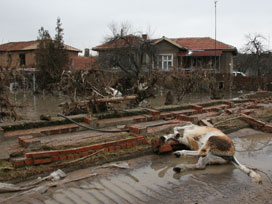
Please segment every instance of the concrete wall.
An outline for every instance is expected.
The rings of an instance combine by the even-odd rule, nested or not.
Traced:
[[[230,91],[232,88],[233,82],[233,78],[232,74],[233,70],[233,53],[231,52],[223,52],[220,58],[220,64],[219,73],[222,74],[224,86],[224,90],[226,91]]]
[[[231,52],[223,52],[220,58],[220,67],[219,72],[222,73],[232,74],[233,70],[233,53]]]

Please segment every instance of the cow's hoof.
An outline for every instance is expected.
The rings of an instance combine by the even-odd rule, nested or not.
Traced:
[[[181,156],[179,152],[175,152],[174,155],[178,158]]]

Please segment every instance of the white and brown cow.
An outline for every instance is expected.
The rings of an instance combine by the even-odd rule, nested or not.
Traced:
[[[223,164],[228,162],[232,162],[236,167],[250,176],[254,182],[261,183],[262,179],[260,175],[251,169],[250,169],[244,165],[240,164],[234,155],[235,153],[235,147],[232,141],[228,136],[218,129],[213,127],[201,126],[196,125],[189,123],[184,126],[174,128],[174,133],[160,137],[163,142],[167,142],[169,140],[173,140],[182,144],[186,145],[190,150],[183,150],[174,152],[175,156],[179,157],[182,156],[197,156],[200,158],[196,164],[191,164],[179,165],[174,167],[174,171],[179,172],[189,169],[205,169],[206,165],[211,164]]]

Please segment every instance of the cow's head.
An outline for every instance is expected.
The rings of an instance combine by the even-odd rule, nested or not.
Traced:
[[[172,140],[173,141],[180,143],[184,144],[183,143],[183,137],[184,129],[182,129],[178,130],[174,129],[174,133],[172,134],[165,135],[160,137],[161,142],[163,143],[167,143],[167,142]]]
[[[195,125],[193,123],[189,122],[186,123],[186,124],[182,126],[178,126],[173,128],[174,132],[173,134],[170,134],[160,137],[161,142],[164,143],[165,143],[170,140],[186,145],[187,143],[187,142],[184,136],[185,132],[186,129],[190,129],[194,128]]]

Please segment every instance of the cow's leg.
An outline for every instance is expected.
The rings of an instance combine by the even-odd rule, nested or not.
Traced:
[[[208,164],[208,160],[207,156],[203,157],[200,157],[197,163],[195,164],[182,164],[175,167],[173,169],[175,172],[180,173],[178,172],[189,170],[196,169],[200,170],[201,169],[205,169],[207,164]]]
[[[200,156],[199,151],[186,150],[183,150],[179,151],[175,151],[174,154],[176,157],[185,156]]]
[[[197,163],[195,164],[184,164],[176,166],[173,170],[178,173],[182,171],[189,170],[198,170],[205,169],[208,164],[224,164],[229,162],[220,157],[212,154],[210,151],[205,157],[200,157]]]

